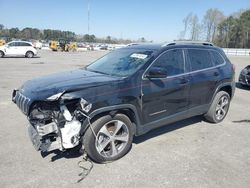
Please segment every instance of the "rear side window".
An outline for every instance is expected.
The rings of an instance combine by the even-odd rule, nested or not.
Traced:
[[[201,70],[207,68],[212,67],[213,65],[211,60],[210,55],[208,50],[192,49],[188,49],[188,55],[190,62],[191,67],[191,71]]]
[[[216,65],[220,65],[224,63],[225,62],[221,55],[216,51],[212,51],[212,49],[210,52],[212,60],[215,66]]]
[[[168,76],[172,76],[184,73],[184,63],[182,50],[171,50],[166,52],[157,59],[153,65],[153,67],[157,67],[162,68],[167,70]]]

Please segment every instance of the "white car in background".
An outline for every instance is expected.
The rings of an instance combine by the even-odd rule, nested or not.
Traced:
[[[34,47],[37,49],[42,49],[43,44],[39,41],[34,41],[36,42],[33,42]]]
[[[24,56],[28,58],[31,58],[37,55],[37,50],[33,47],[32,43],[24,41],[13,41],[1,46],[0,47],[0,57],[9,56]]]

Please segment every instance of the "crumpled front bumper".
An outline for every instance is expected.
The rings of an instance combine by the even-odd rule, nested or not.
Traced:
[[[58,149],[61,150],[63,150],[61,139],[60,137],[57,137],[56,140],[52,141],[49,140],[51,139],[44,137],[44,135],[42,133],[33,126],[31,125],[28,126],[28,131],[30,139],[35,149],[38,151],[40,150],[44,152],[46,151],[47,152]]]

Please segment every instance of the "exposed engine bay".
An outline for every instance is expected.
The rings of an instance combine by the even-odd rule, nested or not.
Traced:
[[[46,151],[50,151],[58,149],[62,151],[66,149],[72,148],[79,145],[81,137],[80,132],[82,128],[83,122],[87,118],[87,113],[91,108],[93,106],[83,99],[74,99],[72,100],[65,100],[45,101],[40,103],[36,103],[33,107],[28,117],[30,124],[28,129],[31,140],[36,150]]]

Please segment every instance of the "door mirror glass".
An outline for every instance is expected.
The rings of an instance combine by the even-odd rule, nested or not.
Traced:
[[[166,69],[159,67],[151,67],[147,74],[144,76],[147,78],[165,78],[167,77],[167,73]]]

